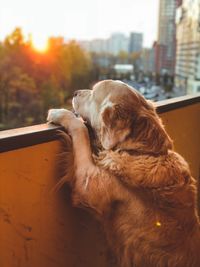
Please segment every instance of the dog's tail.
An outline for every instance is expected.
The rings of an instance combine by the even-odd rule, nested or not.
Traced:
[[[56,164],[57,164],[58,177],[59,181],[56,184],[53,190],[57,191],[66,183],[68,183],[70,185],[73,183],[74,179],[74,161],[73,148],[72,141],[70,137],[66,132],[59,130],[57,130],[57,133],[56,133],[61,144],[61,151],[57,156]]]

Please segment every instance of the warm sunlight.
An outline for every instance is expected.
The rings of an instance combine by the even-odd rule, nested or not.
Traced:
[[[48,48],[48,39],[44,37],[40,37],[34,36],[32,38],[32,45],[33,49],[34,49],[38,52],[43,53],[47,52]]]

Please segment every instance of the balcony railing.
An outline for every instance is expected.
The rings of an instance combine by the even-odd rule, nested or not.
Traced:
[[[57,173],[56,158],[61,148],[55,132],[60,127],[44,124],[34,126],[0,132],[0,252],[0,267],[13,267],[17,266],[24,267],[62,267],[66,266],[97,267],[110,267],[111,265],[108,261],[108,252],[106,248],[104,239],[99,226],[88,214],[83,211],[71,207],[69,194],[69,190],[67,186],[57,192],[53,190],[58,180]],[[163,101],[157,103],[157,110],[161,117],[169,134],[174,141],[175,149],[182,155],[183,155],[190,165],[193,176],[199,181],[200,175],[200,94],[192,96],[186,96]]]

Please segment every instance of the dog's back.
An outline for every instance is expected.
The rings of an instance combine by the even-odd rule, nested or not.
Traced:
[[[200,228],[196,205],[196,182],[191,176],[187,164],[182,157],[175,152],[171,151],[168,156],[161,157],[130,155],[123,153],[119,156],[115,153],[111,152],[109,157],[107,152],[106,159],[102,159],[102,164],[112,172],[121,182],[121,187],[122,193],[125,197],[124,202],[113,202],[114,204],[105,220],[105,229],[111,245],[115,251],[115,255],[120,255],[121,266],[126,267],[192,267],[200,267]],[[138,182],[137,185],[135,176],[139,164],[141,174],[137,174]],[[157,168],[156,172],[151,166],[152,162]],[[159,177],[151,178],[153,172]],[[147,181],[142,181],[142,177],[145,180],[149,179],[148,184]],[[165,177],[159,171],[163,172]],[[151,169],[151,173],[147,170]],[[158,179],[158,183],[154,182]]]

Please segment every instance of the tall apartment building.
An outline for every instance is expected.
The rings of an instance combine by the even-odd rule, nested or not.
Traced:
[[[177,12],[177,16],[176,20],[177,24],[177,44],[176,67],[175,85],[184,89],[187,93],[200,92],[200,0],[183,0],[182,4],[178,7]]]
[[[176,23],[175,25],[176,10],[177,0],[160,0],[159,16],[158,31],[158,40],[156,50],[156,72],[161,73],[166,72],[173,76],[174,73],[175,64],[176,44]]]
[[[128,52],[128,45],[129,41],[128,37],[127,37],[122,33],[113,33],[108,40],[108,52],[112,54],[117,55],[122,51]]]
[[[130,32],[129,43],[129,51],[130,53],[135,52],[141,52],[143,47],[143,35],[142,33],[138,33],[132,32],[131,34]]]

